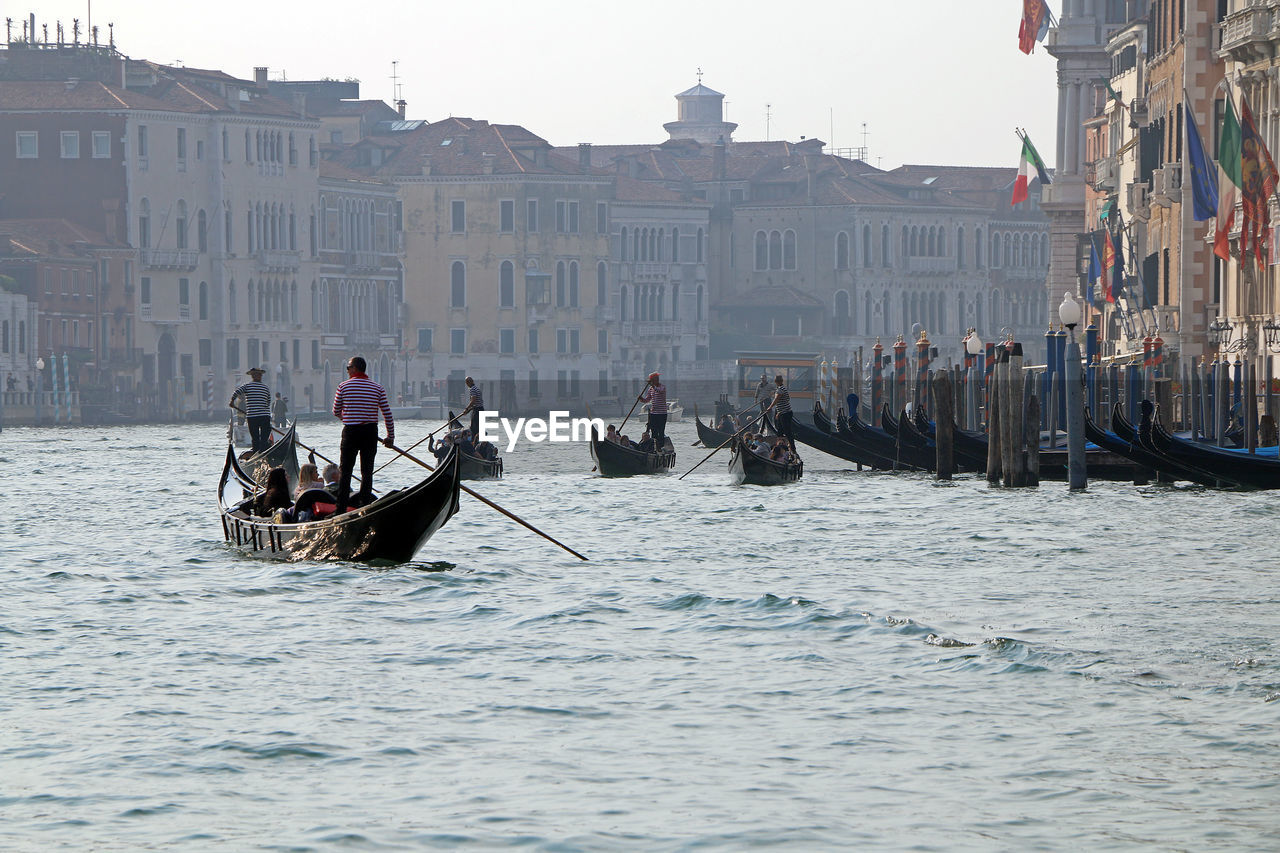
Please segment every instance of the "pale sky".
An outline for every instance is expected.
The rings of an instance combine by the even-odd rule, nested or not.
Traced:
[[[676,118],[674,94],[695,84],[700,66],[704,84],[725,94],[727,119],[738,123],[735,140],[820,138],[843,149],[862,145],[864,122],[870,163],[889,169],[906,162],[1016,167],[1021,149],[1013,129],[1025,127],[1049,166],[1055,164],[1056,64],[1040,44],[1030,57],[1016,49],[1021,3],[1016,0],[813,0],[803,3],[648,0],[630,4],[581,2],[421,2],[306,0],[227,0],[212,4],[163,4],[148,0],[97,0],[93,3],[56,1],[8,8],[20,37],[22,17],[35,11],[38,26],[63,21],[69,37],[72,17],[98,24],[105,43],[108,22],[114,23],[117,46],[130,57],[209,68],[251,79],[254,66],[266,65],[272,79],[358,78],[362,97],[393,100],[392,61],[396,62],[409,117],[435,121],[453,115],[524,126],[555,145],[657,143],[668,138],[661,125]]]

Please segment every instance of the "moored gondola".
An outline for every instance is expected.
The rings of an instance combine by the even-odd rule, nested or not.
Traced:
[[[627,448],[605,439],[597,432],[593,432],[590,443],[591,455],[600,474],[606,477],[621,477],[638,475],[663,473],[675,466],[676,454],[668,436],[663,452],[646,453],[635,449]]]
[[[885,455],[866,445],[858,442],[847,428],[847,419],[837,412],[837,424],[832,424],[826,412],[815,402],[812,418],[812,427],[797,417],[793,422],[793,431],[797,440],[830,454],[878,470],[890,470],[894,468],[893,455]],[[856,395],[851,395],[851,400],[856,400]]]
[[[253,498],[250,475],[239,466],[233,449],[229,447],[219,488],[219,504],[225,541],[250,554],[280,559],[342,560],[403,562],[412,559],[423,543],[458,511],[459,497],[458,451],[451,452],[436,469],[416,485],[386,493],[368,505],[319,520],[285,524],[270,518],[253,516],[249,511]]]
[[[1196,467],[1222,480],[1247,489],[1262,489],[1267,490],[1280,488],[1280,459],[1266,452],[1250,454],[1246,451],[1220,448],[1172,435],[1153,418],[1149,435],[1152,448],[1180,463]]]
[[[747,448],[741,438],[734,439],[732,455],[729,462],[729,469],[735,484],[778,485],[799,480],[803,473],[803,461],[798,459],[790,463],[779,462],[753,452]]]
[[[1084,424],[1086,440],[1105,450],[1128,459],[1141,469],[1153,470],[1168,480],[1185,480],[1212,487],[1225,485],[1212,475],[1190,466],[1185,466],[1153,450],[1127,422],[1118,408],[1123,404],[1117,404],[1113,414],[1112,430],[1105,430],[1094,421],[1088,407],[1084,407]]]

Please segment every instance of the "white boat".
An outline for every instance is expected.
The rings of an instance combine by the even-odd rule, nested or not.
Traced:
[[[667,423],[681,422],[683,414],[683,408],[679,403],[677,399],[673,398],[668,401],[668,414]],[[647,415],[650,411],[650,404],[646,403],[642,408],[643,414]]]

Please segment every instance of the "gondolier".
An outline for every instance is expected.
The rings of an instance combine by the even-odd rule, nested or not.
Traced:
[[[334,415],[343,421],[343,428],[340,446],[340,476],[336,501],[338,514],[346,511],[349,502],[351,478],[357,454],[361,463],[361,482],[358,496],[360,506],[372,501],[372,484],[378,440],[378,416],[381,411],[387,434],[382,441],[388,448],[394,444],[394,422],[385,389],[366,375],[366,362],[362,357],[354,356],[347,362],[348,379],[339,385],[336,391],[332,410]]]
[[[647,401],[650,405],[648,419],[648,427],[654,442],[655,449],[660,453],[665,446],[665,429],[668,413],[665,385],[661,384],[659,375],[656,371],[648,376],[648,385],[638,398],[638,401]]]
[[[459,418],[464,417],[469,411],[472,415],[471,426],[471,436],[478,436],[480,429],[480,414],[484,409],[484,404],[481,387],[468,375],[464,381],[468,389],[469,399],[467,406],[459,416]]]
[[[265,372],[261,367],[251,367],[245,372],[252,379],[237,387],[232,395],[229,406],[243,409],[250,434],[253,453],[258,453],[267,450],[271,443],[271,396],[268,386],[260,381]],[[241,406],[236,406],[237,397],[241,402]]]
[[[798,455],[792,431],[793,413],[791,406],[789,392],[785,385],[783,376],[779,374],[775,378],[776,389],[773,396],[773,400],[767,409],[774,412],[774,423],[780,436],[786,437],[792,453],[798,459]]]
[[[759,411],[761,412],[765,411],[771,402],[774,396],[773,392],[767,383],[766,375],[762,372],[759,383],[755,392],[755,401]]]

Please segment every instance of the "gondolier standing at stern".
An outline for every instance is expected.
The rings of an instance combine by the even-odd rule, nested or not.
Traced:
[[[470,376],[466,376],[465,383],[468,389],[469,398],[467,406],[458,417],[459,423],[468,412],[472,412],[471,429],[472,440],[478,440],[480,421],[480,414],[484,409],[484,403],[481,389]]]
[[[240,399],[250,435],[253,453],[259,453],[270,448],[272,422],[271,399],[269,388],[260,381],[265,372],[262,368],[252,367],[245,372],[252,379],[237,387],[232,395],[229,406],[236,409],[236,398]]]
[[[798,459],[792,428],[793,412],[791,407],[789,391],[786,387],[783,376],[779,374],[775,378],[776,389],[774,393],[773,401],[765,412],[773,411],[775,415],[774,423],[779,435],[786,437],[793,455]]]
[[[656,371],[648,376],[648,384],[637,400],[649,402],[650,408],[648,418],[648,427],[654,443],[654,451],[660,453],[665,449],[665,428],[668,416],[668,411],[665,385],[661,384],[659,375]]]
[[[394,422],[385,389],[366,375],[366,362],[362,357],[353,356],[346,365],[349,378],[337,387],[333,405],[333,415],[341,419],[344,425],[340,445],[340,472],[336,503],[336,512],[345,512],[349,502],[351,481],[357,453],[361,464],[361,482],[358,497],[361,506],[371,502],[374,464],[378,441],[378,416],[381,411],[388,435],[381,441],[388,447],[394,446]]]

